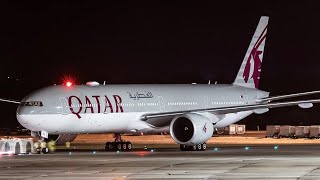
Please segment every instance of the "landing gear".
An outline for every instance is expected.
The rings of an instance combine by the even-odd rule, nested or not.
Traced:
[[[107,151],[130,151],[132,150],[132,146],[131,142],[126,142],[121,139],[121,135],[119,134],[115,134],[115,141],[113,142],[106,142],[105,149]]]
[[[180,150],[183,151],[205,151],[207,147],[206,144],[207,143],[202,143],[204,144],[190,145],[182,145],[181,143],[180,148]]]

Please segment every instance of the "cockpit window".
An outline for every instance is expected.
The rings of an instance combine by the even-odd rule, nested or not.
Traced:
[[[39,107],[43,106],[43,103],[40,101],[30,101],[26,102],[20,102],[20,106],[39,106]]]

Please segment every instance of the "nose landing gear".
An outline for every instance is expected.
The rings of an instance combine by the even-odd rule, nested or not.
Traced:
[[[121,134],[116,133],[114,136],[115,137],[115,141],[111,142],[106,142],[105,146],[105,150],[108,151],[131,151],[132,149],[132,143],[130,142],[123,141],[121,138]]]

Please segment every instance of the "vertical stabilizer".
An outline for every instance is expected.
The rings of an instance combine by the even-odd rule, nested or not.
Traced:
[[[260,19],[259,23],[253,36],[248,49],[242,63],[236,78],[233,84],[236,85],[252,88],[258,88],[259,84],[262,63],[265,43],[266,39],[267,32],[267,28],[269,17],[263,15]]]

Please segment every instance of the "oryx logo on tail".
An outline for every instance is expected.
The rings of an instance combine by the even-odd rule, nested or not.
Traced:
[[[262,59],[260,59],[260,55],[264,52],[261,50],[259,50],[259,48],[262,42],[265,40],[266,36],[267,27],[266,26],[264,30],[258,39],[251,52],[247,60],[247,61],[243,74],[244,81],[247,83],[249,79],[253,79],[255,87],[256,88],[258,88],[260,76],[262,61]]]
[[[264,16],[263,15],[260,19],[260,20],[250,44],[243,61],[239,71],[235,80],[233,84],[246,87],[253,88],[258,88],[260,79],[261,68],[262,64],[264,48],[266,39],[267,31],[268,17]]]

